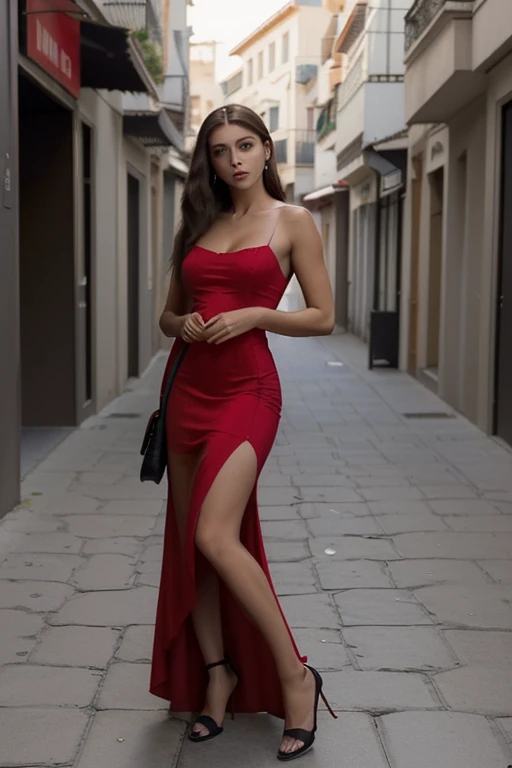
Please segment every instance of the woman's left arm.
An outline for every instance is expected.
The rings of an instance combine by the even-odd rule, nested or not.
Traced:
[[[303,293],[307,308],[292,312],[259,308],[260,314],[256,327],[280,335],[295,337],[328,335],[334,330],[334,307],[332,291],[323,255],[322,241],[312,216],[306,208],[297,207],[290,210],[289,215],[292,266]]]

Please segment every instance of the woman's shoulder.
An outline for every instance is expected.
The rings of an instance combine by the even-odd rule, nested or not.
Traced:
[[[316,228],[313,218],[309,210],[300,205],[285,203],[281,204],[283,205],[278,206],[280,222],[290,233],[296,236],[308,231],[312,226]]]

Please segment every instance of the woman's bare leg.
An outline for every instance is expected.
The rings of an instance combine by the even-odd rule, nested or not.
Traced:
[[[197,602],[192,614],[193,625],[205,664],[215,663],[224,657],[224,648],[221,622],[218,577],[213,568],[208,565],[197,585]],[[182,547],[184,546],[185,532],[194,479],[201,459],[197,454],[169,454],[170,488]],[[224,715],[226,705],[236,680],[226,667],[217,667],[209,671],[210,679],[205,704],[202,713],[211,716],[220,725]],[[203,735],[207,735],[208,729],[198,723],[193,729]]]
[[[231,455],[218,474],[203,504],[196,529],[196,545],[210,562],[267,640],[273,654],[282,686],[287,717],[285,727],[303,728],[310,731],[313,727],[313,704],[315,687],[313,676],[306,669],[297,656],[288,631],[266,577],[258,563],[240,542],[240,527],[247,503],[253,490],[257,474],[257,462],[254,448],[246,441]],[[280,747],[285,751],[295,751],[302,746],[302,742],[286,737]]]

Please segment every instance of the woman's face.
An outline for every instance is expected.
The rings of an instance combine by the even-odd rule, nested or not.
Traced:
[[[226,123],[212,131],[209,138],[209,149],[212,166],[215,174],[227,184],[232,187],[243,189],[248,189],[261,178],[265,164],[270,157],[270,150],[268,144],[264,145],[259,136],[246,127],[235,123]]]

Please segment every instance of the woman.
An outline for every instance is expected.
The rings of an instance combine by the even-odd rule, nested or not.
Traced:
[[[170,701],[172,711],[202,711],[188,738],[199,742],[219,735],[228,701],[240,712],[267,712],[285,719],[285,730],[277,757],[283,761],[303,755],[313,744],[321,677],[299,654],[273,588],[262,540],[257,510],[256,483],[274,441],[281,413],[281,394],[278,376],[266,338],[265,331],[290,336],[327,335],[333,330],[333,300],[318,233],[310,214],[303,208],[285,204],[270,136],[261,118],[247,107],[232,105],[211,112],[200,129],[182,199],[182,223],[174,244],[172,281],[160,324],[163,334],[177,338],[170,355],[167,372],[185,343],[190,345],[172,388],[166,416],[168,451],[169,496],[150,691]],[[290,313],[275,310],[293,273],[298,277],[308,308]]]

